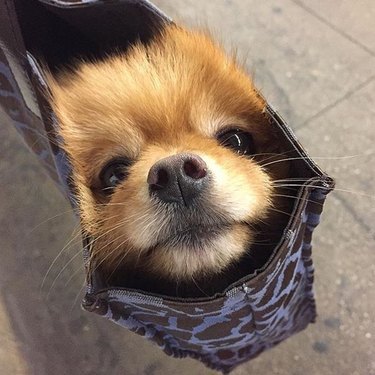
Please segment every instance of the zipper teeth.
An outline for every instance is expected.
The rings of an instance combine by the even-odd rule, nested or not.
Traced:
[[[236,287],[232,289],[225,293],[225,294],[227,297],[232,298],[239,292],[241,288],[240,287]]]
[[[83,250],[83,258],[84,264],[87,268],[89,261],[90,257],[89,252],[89,250],[85,247]]]
[[[291,230],[290,229],[288,230],[287,231],[284,236],[285,239],[288,240],[290,239],[291,235]]]
[[[87,294],[91,294],[93,291],[93,287],[91,277],[89,277],[90,255],[90,243],[88,243],[84,245],[83,252],[83,259],[84,265],[86,272],[86,292]]]
[[[284,236],[284,237],[287,241],[291,239],[295,234],[293,230],[289,229],[288,229]]]
[[[227,297],[232,298],[235,296],[240,292],[244,293],[245,295],[249,295],[251,291],[251,288],[246,285],[246,283],[243,283],[241,286],[233,288],[234,289],[229,290],[226,294]]]
[[[108,293],[109,297],[118,297],[125,296],[136,300],[140,302],[151,304],[158,306],[162,306],[163,304],[163,299],[159,297],[150,296],[144,295],[140,293],[127,291],[125,290],[109,290]]]

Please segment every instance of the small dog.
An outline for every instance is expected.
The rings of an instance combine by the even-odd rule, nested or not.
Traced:
[[[272,214],[272,208],[277,202],[273,180],[288,177],[288,163],[274,163],[283,154],[277,135],[264,114],[266,104],[241,66],[204,32],[188,30],[175,25],[167,25],[147,45],[135,44],[124,53],[109,57],[101,61],[82,63],[72,71],[66,71],[56,77],[48,76],[48,82],[51,89],[51,107],[56,114],[60,125],[59,136],[73,168],[73,181],[77,191],[83,228],[93,238],[92,263],[103,272],[112,283],[144,288],[141,279],[147,281],[143,284],[151,291],[166,292],[168,283],[191,285],[203,280],[226,279],[224,284],[242,276],[236,269],[243,259],[253,259],[258,225],[264,221],[269,229],[277,227],[279,218]],[[159,280],[159,288],[153,287],[153,280]],[[203,291],[208,293],[217,292],[215,288]]]

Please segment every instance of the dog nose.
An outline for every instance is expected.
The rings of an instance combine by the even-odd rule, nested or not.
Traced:
[[[187,206],[191,205],[192,201],[199,196],[207,184],[208,178],[208,173],[207,166],[203,159],[197,155],[193,154],[176,154],[160,160],[153,165],[149,171],[147,181],[149,185],[150,193],[155,195],[164,202],[169,203],[175,202]]]

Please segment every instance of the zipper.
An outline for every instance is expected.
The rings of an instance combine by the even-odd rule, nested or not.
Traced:
[[[163,306],[163,298],[149,295],[147,295],[140,293],[131,291],[123,290],[110,289],[109,291],[108,289],[108,296],[112,298],[120,297],[124,296],[136,301],[136,302],[153,305],[156,306]]]

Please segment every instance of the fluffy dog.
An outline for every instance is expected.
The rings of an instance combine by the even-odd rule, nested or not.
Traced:
[[[48,79],[51,90],[51,105],[58,118],[62,143],[73,167],[73,179],[77,192],[83,227],[93,240],[92,263],[110,279],[114,274],[131,275],[131,286],[138,287],[136,279],[164,280],[168,283],[190,283],[236,272],[236,266],[254,250],[257,225],[263,221],[271,228],[276,218],[271,215],[276,196],[273,181],[286,175],[288,168],[283,163],[275,163],[275,168],[262,167],[277,158],[281,151],[277,135],[264,114],[265,103],[243,68],[204,32],[191,31],[169,24],[146,45],[135,44],[124,53],[109,57],[101,61],[82,63],[72,70]]]

